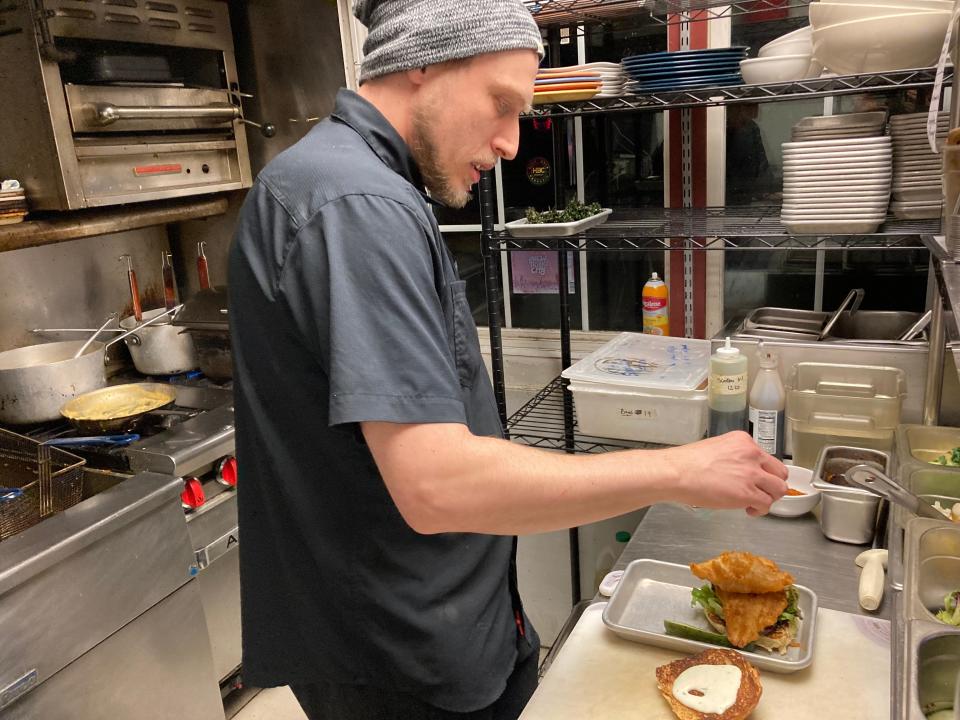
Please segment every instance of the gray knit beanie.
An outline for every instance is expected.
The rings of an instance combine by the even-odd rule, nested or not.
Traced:
[[[361,83],[379,76],[487,53],[518,49],[532,49],[543,58],[543,48],[540,31],[522,0],[356,0],[353,13],[368,29],[369,33],[363,47],[364,55],[360,79]]]

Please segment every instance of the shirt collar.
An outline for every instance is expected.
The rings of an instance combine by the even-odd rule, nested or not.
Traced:
[[[332,117],[352,128],[367,144],[383,163],[412,184],[429,203],[440,205],[426,194],[421,174],[407,144],[388,120],[372,103],[349,89],[341,88],[338,92]]]

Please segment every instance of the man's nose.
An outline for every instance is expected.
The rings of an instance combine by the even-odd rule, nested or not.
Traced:
[[[519,120],[510,124],[510,126],[497,134],[492,143],[492,147],[494,151],[499,157],[507,160],[511,160],[515,158],[517,154],[519,146],[520,135]]]

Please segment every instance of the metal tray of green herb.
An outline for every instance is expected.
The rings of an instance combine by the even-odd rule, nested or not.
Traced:
[[[608,208],[601,208],[597,205],[585,206],[572,202],[565,210],[540,213],[528,210],[527,217],[505,224],[505,228],[510,235],[518,238],[563,237],[574,235],[605,222],[613,211]],[[590,215],[583,216],[584,211],[590,211]]]
[[[694,576],[688,566],[640,558],[630,563],[602,615],[603,622],[610,630],[627,640],[680,651],[694,652],[718,646],[692,637],[706,638],[715,634],[700,608],[691,606],[691,591],[705,582]],[[759,668],[779,673],[791,673],[809,666],[812,661],[818,603],[815,593],[804,586],[794,585],[798,592],[798,605],[802,614],[796,644],[781,655],[749,646],[739,650],[747,660]],[[686,637],[667,634],[664,621],[689,627],[689,631],[682,632]]]

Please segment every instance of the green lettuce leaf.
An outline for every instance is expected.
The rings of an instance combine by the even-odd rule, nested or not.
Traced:
[[[719,598],[715,593],[711,584],[708,583],[699,588],[693,588],[691,592],[692,598],[692,606],[700,605],[706,610],[722,618],[724,618],[722,604]]]

